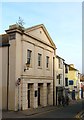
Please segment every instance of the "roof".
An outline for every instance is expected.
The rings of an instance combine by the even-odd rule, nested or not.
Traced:
[[[64,62],[65,65],[70,66],[70,65]]]
[[[46,28],[43,24],[36,25],[28,28],[23,28],[25,29],[21,32],[21,29],[18,28],[22,28],[17,24],[16,24],[9,26],[9,29],[8,30],[4,30],[8,33],[9,33],[11,29],[11,32],[15,32],[16,31],[21,33],[22,34],[22,32],[26,35],[27,35],[34,38],[35,39],[39,39],[35,37],[37,36],[34,36],[30,34],[29,33],[29,32],[39,28],[41,28],[45,31],[44,32],[48,38],[48,39],[51,44],[51,46],[55,51],[56,47],[56,46],[53,41],[48,32]],[[25,32],[23,32],[23,31],[24,31]]]
[[[9,45],[9,41],[8,34],[4,34],[0,35],[0,47],[3,46],[1,47],[5,46],[8,46]]]
[[[72,70],[79,71],[73,67],[69,66],[69,70]]]
[[[57,55],[56,56],[56,57],[62,59],[64,62],[65,60],[64,59]]]
[[[47,30],[45,26],[43,25],[45,24],[38,24],[40,25],[36,25],[29,28],[25,29],[25,33],[27,31],[28,32],[32,31],[38,28],[42,27],[45,33],[49,40],[51,44],[54,48],[55,49],[56,49],[56,45],[54,43]]]

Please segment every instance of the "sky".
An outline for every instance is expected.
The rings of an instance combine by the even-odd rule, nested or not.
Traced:
[[[82,2],[2,2],[2,6],[0,7],[1,15],[0,17],[2,18],[1,21],[1,25],[0,34],[4,33],[7,28],[8,30],[9,25],[14,24],[19,21],[18,20],[19,16],[23,19],[25,23],[24,26],[26,28],[31,27],[35,25],[42,24],[44,24],[48,32],[56,46],[57,47],[56,54],[63,58],[67,64],[74,64],[76,69],[78,69],[82,74]]]

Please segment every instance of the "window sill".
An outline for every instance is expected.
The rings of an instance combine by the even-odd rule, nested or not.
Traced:
[[[62,69],[64,68],[60,68],[58,69]]]
[[[38,67],[38,69],[42,69],[42,67]]]
[[[46,70],[50,71],[49,67],[48,69],[47,67]]]

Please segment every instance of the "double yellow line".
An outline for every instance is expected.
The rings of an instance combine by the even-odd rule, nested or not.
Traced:
[[[75,117],[76,118],[81,118],[82,113],[84,113],[84,111],[82,111],[78,113]]]

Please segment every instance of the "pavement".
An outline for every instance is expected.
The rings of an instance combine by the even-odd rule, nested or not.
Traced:
[[[2,111],[2,119],[7,118],[22,118],[36,114],[43,113],[47,111],[50,111],[55,109],[62,108],[62,106],[54,106],[50,105],[52,106],[41,107],[35,108],[26,109],[28,110],[19,111],[15,112],[17,111]],[[70,105],[72,105],[77,102],[82,100],[75,100],[77,101],[72,101],[71,100]]]
[[[27,116],[30,116],[36,114],[42,113],[48,111],[53,110],[59,108],[56,106],[47,106],[45,107],[32,108],[26,109],[28,110],[18,111],[3,111],[2,114],[2,118],[23,118]]]

